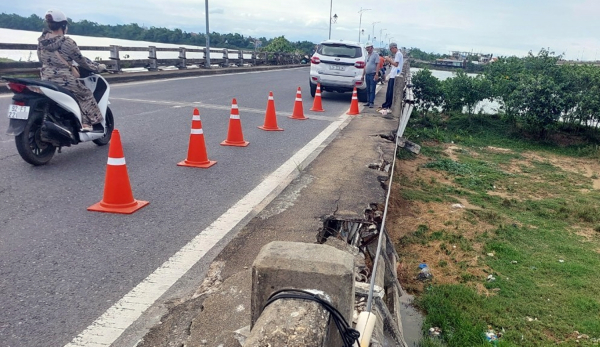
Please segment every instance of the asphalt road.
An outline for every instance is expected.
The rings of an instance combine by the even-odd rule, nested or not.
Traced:
[[[102,199],[108,148],[86,143],[64,149],[46,166],[34,167],[24,162],[18,154],[12,138],[4,134],[9,121],[4,114],[0,119],[0,346],[64,346],[201,232],[345,112],[350,104],[350,94],[323,93],[324,113],[311,113],[312,100],[308,86],[308,68],[264,72],[208,76],[113,85],[110,99],[116,127],[120,131],[132,190],[136,199],[149,201],[150,205],[131,215],[106,214],[86,211],[87,207]],[[177,163],[186,158],[193,107],[200,111],[209,159],[218,161],[216,165],[208,169],[180,168]],[[244,148],[220,146],[227,134],[232,97],[236,98],[239,106],[244,137],[251,144]],[[285,131],[269,132],[257,129],[263,124],[269,90],[274,92],[278,124]],[[287,117],[292,114],[297,86],[302,88],[306,121],[292,120]],[[9,108],[10,95],[1,95],[0,114]]]

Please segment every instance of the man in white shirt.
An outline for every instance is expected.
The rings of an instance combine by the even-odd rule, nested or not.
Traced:
[[[403,55],[398,48],[397,43],[390,43],[389,48],[394,57],[393,59],[390,57],[386,57],[385,61],[390,63],[391,67],[391,70],[389,74],[389,80],[387,89],[386,94],[386,99],[382,106],[382,109],[390,109],[392,105],[394,93],[394,88],[395,80],[396,76],[398,76],[402,73],[403,63]]]

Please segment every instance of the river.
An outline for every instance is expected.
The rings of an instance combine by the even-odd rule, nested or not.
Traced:
[[[475,108],[474,113],[479,113],[480,111],[485,114],[497,114],[498,110],[501,105],[496,101],[487,99],[478,103]],[[443,80],[454,77],[454,72],[450,71],[434,70],[430,70],[432,73],[432,75],[440,80]],[[414,76],[417,72],[421,70],[420,68],[411,68],[411,74]],[[478,74],[468,73],[468,76],[474,77]]]
[[[107,47],[112,45],[116,45],[124,47],[147,47],[152,46],[168,48],[175,48],[184,47],[190,49],[203,49],[203,46],[198,46],[158,43],[146,41],[140,41],[119,39],[103,37],[94,37],[74,35],[67,35],[75,40],[78,46],[94,46]],[[37,44],[37,39],[41,33],[34,31],[29,31],[0,28],[0,43]],[[7,58],[16,61],[38,61],[37,55],[36,51],[22,50],[0,50],[0,58]],[[81,51],[85,56],[93,60],[109,60],[109,51]],[[148,52],[142,51],[137,52],[121,52],[119,57],[123,60],[132,59],[148,59]],[[178,52],[157,52],[158,59],[178,59]],[[203,58],[203,53],[186,52],[187,59],[198,59]],[[223,57],[222,52],[211,52],[210,57],[212,58],[219,59]],[[229,59],[236,59],[239,57],[237,53],[229,53]],[[251,59],[251,54],[244,54],[244,59]],[[211,47],[211,49],[220,49],[217,47]]]

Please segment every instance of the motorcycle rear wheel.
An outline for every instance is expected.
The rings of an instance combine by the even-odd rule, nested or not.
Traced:
[[[23,132],[15,137],[15,142],[19,155],[27,162],[35,166],[45,165],[51,160],[55,153],[56,147],[49,143],[41,140],[41,129],[44,117],[42,111],[35,111],[29,118]]]

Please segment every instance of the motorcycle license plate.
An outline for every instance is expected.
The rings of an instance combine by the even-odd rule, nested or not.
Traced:
[[[8,118],[13,119],[18,119],[27,120],[29,115],[30,108],[31,107],[27,106],[9,105],[8,112]]]

